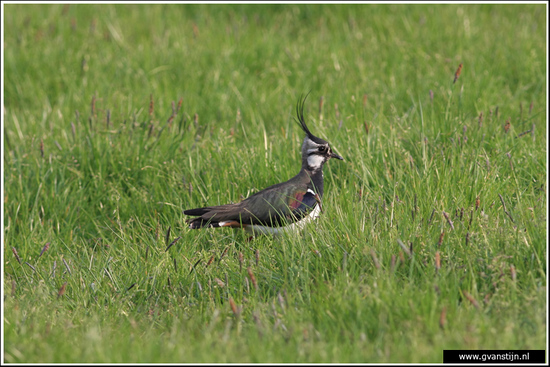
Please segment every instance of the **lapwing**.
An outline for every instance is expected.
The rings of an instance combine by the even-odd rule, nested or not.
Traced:
[[[190,229],[196,229],[207,227],[217,228],[221,227],[242,228],[253,235],[260,234],[278,234],[283,231],[301,229],[308,222],[318,217],[322,209],[321,200],[323,196],[323,165],[331,158],[343,160],[341,156],[333,152],[328,142],[312,134],[306,124],[303,112],[306,97],[299,99],[296,107],[297,121],[302,129],[306,133],[302,146],[302,167],[298,174],[287,181],[273,185],[252,195],[238,203],[184,210],[183,214],[196,217],[187,220]]]

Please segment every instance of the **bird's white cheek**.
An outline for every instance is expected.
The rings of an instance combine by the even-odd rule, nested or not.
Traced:
[[[314,169],[320,168],[322,165],[324,161],[324,157],[314,154],[315,155],[311,155],[307,158],[308,166]]]

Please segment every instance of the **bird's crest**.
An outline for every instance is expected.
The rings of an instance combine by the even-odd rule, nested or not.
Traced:
[[[309,92],[302,98],[301,96],[297,103],[296,107],[297,121],[303,131],[306,133],[307,137],[316,143],[320,144],[324,144],[327,142],[317,137],[311,133],[305,122],[304,114],[303,110],[304,110],[305,99],[306,100],[310,92]]]

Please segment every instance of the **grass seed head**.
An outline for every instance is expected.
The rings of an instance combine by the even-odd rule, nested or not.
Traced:
[[[438,243],[438,247],[440,247],[443,241],[443,240],[445,233],[446,232],[442,231],[439,238]]]
[[[409,256],[411,256],[411,252],[409,248],[406,246],[404,244],[400,239],[397,239],[397,241],[399,245],[405,253]]]
[[[444,211],[442,212],[448,223],[453,230],[454,230],[454,226],[453,223],[450,218],[448,214]]]
[[[247,268],[248,274],[248,275],[255,289],[258,290],[258,285],[254,274],[253,273],[251,268],[249,267]]]
[[[404,255],[402,251],[399,251],[399,255],[400,261],[403,265],[405,263],[405,259]]]
[[[479,304],[478,303],[473,296],[468,293],[467,291],[463,291],[463,293],[464,295],[473,306],[478,309],[479,308]]]
[[[441,329],[444,329],[446,322],[446,306],[444,306],[441,311],[439,321],[439,325]]]
[[[150,97],[149,112],[149,116],[152,116],[154,112],[154,103],[153,96],[151,93]]]
[[[531,130],[527,130],[519,134],[516,138],[522,137],[523,136],[529,133],[531,133]]]
[[[373,260],[374,264],[376,268],[377,269],[381,268],[380,267],[379,261],[378,260],[376,254],[372,248],[370,251],[370,254]]]
[[[91,115],[89,116],[94,116],[95,114],[95,110],[96,96],[94,95],[92,96],[91,107]]]
[[[432,211],[432,212],[428,221],[428,225],[432,223],[431,222],[435,213],[435,207]]]
[[[237,109],[236,117],[235,121],[238,125],[241,121],[241,113],[240,109]]]
[[[165,251],[168,251],[169,247],[170,248],[177,242],[181,239],[181,236],[178,237],[171,242],[167,247]]]
[[[344,251],[343,255],[342,264],[342,270],[345,270],[347,265],[347,259],[348,255],[347,251]]]
[[[278,302],[284,314],[285,310],[285,302],[283,297],[279,291],[277,295]]]
[[[193,272],[193,271],[196,267],[202,260],[203,259],[200,259],[196,261],[196,262],[192,267],[189,273]]]
[[[19,264],[21,264],[21,261],[17,251],[15,247],[12,247],[12,251],[15,257]]]
[[[453,84],[457,81],[461,73],[461,72],[463,65],[462,63],[461,63],[455,73]]]
[[[58,292],[58,298],[64,295],[66,290],[67,282],[65,282],[61,287]]]
[[[179,100],[177,107],[176,113],[180,113],[179,112],[182,106],[183,97],[182,99],[182,96]]]
[[[213,261],[215,257],[215,255],[212,255],[208,261],[206,265],[207,268]]]
[[[240,311],[232,297],[229,298],[229,303],[233,314],[235,317],[239,317],[240,313]]]
[[[230,246],[227,246],[222,253],[218,261],[218,262],[222,262],[221,261],[228,251],[229,247]]]
[[[55,277],[56,263],[56,261],[54,260],[52,268],[51,277]]]
[[[165,238],[165,242],[168,247],[170,236],[171,227],[170,225],[166,233]]]
[[[504,129],[505,133],[509,133],[508,132],[510,128],[511,122],[510,124],[510,119],[511,118],[507,119],[504,125]]]

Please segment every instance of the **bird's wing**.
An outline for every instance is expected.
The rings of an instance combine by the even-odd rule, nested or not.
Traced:
[[[277,186],[267,189],[248,198],[240,203],[242,210],[248,214],[246,217],[249,221],[248,224],[262,224],[270,226],[277,226],[297,221],[305,217],[314,208],[318,201],[318,197],[313,190],[309,189],[306,185],[300,186]],[[242,215],[243,219],[246,216]]]
[[[185,210],[183,214],[201,217],[199,222],[235,222],[245,224],[261,224],[271,226],[279,226],[286,223],[290,223],[301,219],[310,213],[319,201],[317,194],[306,185],[302,185],[287,187],[283,185],[275,185],[253,195],[239,203]]]

